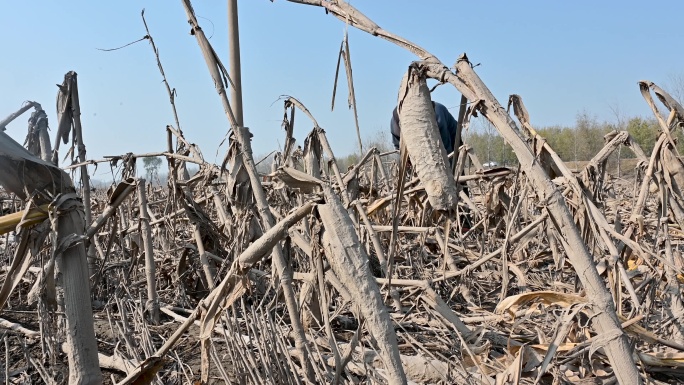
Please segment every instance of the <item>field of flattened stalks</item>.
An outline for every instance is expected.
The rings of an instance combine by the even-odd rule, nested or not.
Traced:
[[[0,234],[0,380],[6,384],[179,384],[202,383],[259,384],[674,384],[684,382],[684,318],[682,259],[684,232],[684,167],[671,134],[684,128],[684,108],[655,84],[644,80],[636,86],[660,123],[659,138],[651,154],[645,154],[627,132],[613,132],[605,137],[605,147],[581,169],[570,169],[536,132],[520,96],[512,95],[505,110],[477,75],[464,54],[451,70],[423,48],[382,29],[344,1],[300,0],[295,2],[323,7],[341,21],[414,52],[420,60],[409,66],[396,94],[403,138],[399,155],[366,148],[359,163],[340,171],[324,130],[309,110],[294,97],[284,97],[285,148],[276,154],[270,175],[258,173],[250,141],[259,139],[258,129],[251,133],[236,120],[227,97],[227,73],[198,24],[188,0],[184,1],[188,18],[223,103],[231,129],[229,149],[221,166],[205,162],[190,133],[183,133],[178,120],[166,127],[168,149],[96,160],[85,158],[76,73],[68,72],[59,88],[54,142],[48,134],[47,115],[39,103],[30,102],[0,123],[0,128],[32,108],[24,146],[0,131]],[[441,145],[426,80],[431,78],[453,85],[463,96],[460,128],[477,115],[490,121],[516,153],[520,167],[484,169],[467,142],[451,155]],[[607,162],[621,146],[628,146],[638,157],[635,173],[624,180],[607,172]],[[160,182],[140,178],[139,159],[162,156],[170,176]],[[108,188],[90,188],[89,171],[96,165],[111,168],[117,180]],[[311,127],[302,149],[295,149],[294,116],[299,127]],[[71,166],[58,168],[60,145],[70,145]],[[351,75],[348,47],[342,49],[347,75]]]

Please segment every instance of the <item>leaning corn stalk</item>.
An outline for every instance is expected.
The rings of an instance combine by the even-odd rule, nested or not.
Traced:
[[[401,132],[401,143],[405,146],[417,174],[424,186],[430,203],[435,209],[445,211],[455,206],[457,202],[457,192],[454,180],[449,171],[447,154],[442,141],[437,123],[434,109],[424,75],[418,67],[411,66],[402,80],[398,98],[398,110]]]
[[[489,120],[512,146],[520,162],[521,166],[526,172],[538,195],[546,200],[546,209],[559,233],[563,235],[564,248],[586,291],[596,315],[593,325],[597,333],[604,336],[606,353],[620,384],[639,384],[640,379],[631,353],[632,349],[618,319],[611,296],[597,270],[592,256],[577,227],[561,193],[555,186],[541,165],[536,161],[533,153],[510,117],[473,70],[466,57],[457,63],[457,76],[460,80],[459,85],[467,86],[474,94],[468,99],[481,101],[478,104],[480,112]]]
[[[322,238],[322,244],[333,271],[349,291],[364,317],[370,334],[374,337],[378,345],[378,349],[388,373],[390,384],[406,384],[406,377],[401,362],[395,332],[381,294],[369,267],[369,259],[356,234],[353,222],[337,197],[331,191],[329,187],[324,187],[326,204],[318,206],[318,211],[325,229]]]
[[[26,200],[32,197],[36,203],[41,204],[51,202],[49,207],[52,222],[57,234],[54,250],[60,273],[58,279],[63,287],[67,330],[66,340],[69,365],[69,384],[99,384],[102,380],[98,363],[97,344],[94,333],[85,247],[83,243],[85,226],[83,206],[75,193],[72,182],[66,173],[52,164],[34,156],[3,132],[0,132],[0,184],[7,190]]]
[[[31,101],[27,101],[21,108],[16,111],[12,113],[4,119],[0,120],[0,131],[5,131],[7,125],[27,111],[31,108],[35,108],[37,112],[41,108],[40,104]]]
[[[585,168],[581,179],[577,178],[549,145],[536,131],[531,125],[528,113],[519,95],[510,95],[509,106],[513,106],[514,112],[533,144],[540,163],[548,172],[555,171],[565,178],[576,195],[581,201],[582,213],[574,214],[590,226],[580,224],[580,229],[593,228],[598,228],[597,238],[585,240],[588,245],[594,242],[602,243],[611,255],[619,256],[618,245],[607,235],[614,228],[609,223],[604,212],[598,209],[595,202],[601,199],[603,173],[608,156],[619,146],[623,144],[631,147],[637,156],[645,160],[645,156],[638,144],[634,142],[627,132],[614,132],[606,136],[612,139],[594,157]],[[631,282],[624,267],[620,262],[615,265],[621,277],[621,282],[630,294],[634,306],[639,307],[639,301]],[[588,235],[583,230],[583,234]]]

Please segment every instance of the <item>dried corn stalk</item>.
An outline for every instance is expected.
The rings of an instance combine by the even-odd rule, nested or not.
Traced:
[[[361,246],[352,221],[336,195],[332,194],[330,188],[325,188],[326,204],[317,206],[325,231],[322,236],[322,246],[333,270],[343,284],[348,290],[365,319],[368,330],[378,345],[378,349],[387,370],[390,384],[406,384],[406,379],[400,357],[394,330],[379,289],[370,272],[368,255]]]
[[[52,164],[34,156],[3,132],[0,133],[0,185],[24,199],[32,199],[39,204],[50,203],[49,209],[53,228],[56,232],[56,243],[53,248],[58,270],[57,280],[63,290],[66,325],[67,356],[70,363],[69,384],[95,384],[101,382],[101,375],[97,362],[97,344],[93,328],[92,310],[90,304],[90,296],[83,234],[85,229],[83,205],[76,195],[70,179],[66,173]],[[25,239],[32,236],[26,228]]]
[[[409,156],[418,176],[425,187],[431,205],[437,210],[447,211],[453,208],[457,202],[457,192],[454,180],[449,170],[448,158],[442,142],[425,76],[421,69],[415,66],[411,66],[403,78],[399,89],[398,104],[398,110],[401,132],[401,142],[408,152]]]

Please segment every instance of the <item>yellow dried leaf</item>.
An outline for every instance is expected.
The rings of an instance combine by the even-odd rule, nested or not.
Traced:
[[[627,270],[630,271],[636,270],[640,264],[637,260],[633,259],[629,259],[627,262]]]
[[[16,227],[21,221],[25,213],[23,210],[15,213],[10,214],[0,217],[0,235],[5,234],[16,229]],[[33,208],[26,214],[24,226],[30,226],[41,222],[48,218],[47,209],[48,205],[44,205],[37,208]]]

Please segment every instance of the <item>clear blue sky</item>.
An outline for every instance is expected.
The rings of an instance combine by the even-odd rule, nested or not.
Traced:
[[[586,111],[602,120],[614,120],[610,106],[617,106],[627,116],[650,114],[635,83],[644,78],[665,86],[670,76],[684,74],[681,19],[684,1],[561,1],[489,2],[421,0],[351,0],[353,4],[382,27],[421,45],[450,66],[463,51],[479,66],[476,70],[502,104],[512,92],[523,96],[535,126],[572,125],[578,112]],[[6,116],[27,100],[40,101],[50,116],[51,127],[56,127],[55,96],[64,74],[71,69],[78,72],[85,144],[90,158],[133,152],[138,153],[165,150],[165,125],[173,122],[168,100],[149,44],[144,42],[110,53],[95,49],[118,47],[146,35],[139,13],[143,7],[171,85],[176,88],[181,123],[188,139],[199,145],[207,160],[220,162],[226,150],[217,146],[227,132],[227,122],[195,40],[190,34],[181,1],[81,1],[5,1],[0,12],[0,44],[3,54],[0,63],[0,116]],[[356,145],[352,112],[346,108],[346,82],[342,76],[335,112],[330,111],[331,92],[338,51],[345,25],[319,8],[277,0],[239,0],[241,34],[245,123],[254,133],[253,144],[255,154],[266,154],[283,142],[282,102],[276,101],[283,94],[293,95],[305,103],[328,133],[334,150],[340,155],[355,151]],[[350,44],[361,130],[365,137],[387,128],[402,74],[414,57],[397,46],[350,28]],[[195,9],[208,36],[227,64],[226,1],[194,1]],[[458,103],[459,95],[452,87],[440,87],[433,98],[452,108]],[[8,133],[23,143],[28,115],[8,126]],[[297,119],[296,137],[301,140],[312,126],[302,118]]]

